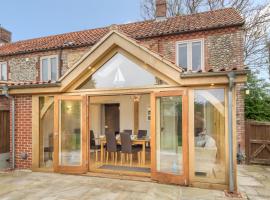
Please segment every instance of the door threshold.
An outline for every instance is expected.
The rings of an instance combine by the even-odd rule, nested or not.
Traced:
[[[95,172],[91,171],[93,172],[88,172],[85,174],[81,174],[84,176],[98,177],[103,178],[117,179],[124,180],[136,181],[147,182],[156,182],[149,177],[151,176],[143,176],[122,174],[110,172]]]

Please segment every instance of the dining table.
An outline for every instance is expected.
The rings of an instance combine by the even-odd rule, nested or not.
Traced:
[[[136,136],[134,137],[131,136],[132,145],[142,145],[142,164],[145,165],[146,161],[146,148],[147,144],[151,143],[150,142],[150,137],[137,138]],[[105,151],[104,153],[104,147],[106,143],[106,139],[105,135],[99,137],[101,148],[101,154],[100,152],[101,159],[100,159],[103,164],[104,155]],[[121,145],[120,137],[116,137],[117,144],[119,144]]]

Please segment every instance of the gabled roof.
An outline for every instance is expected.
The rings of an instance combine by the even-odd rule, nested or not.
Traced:
[[[189,15],[184,15],[168,18],[164,20],[150,20],[139,22],[118,25],[119,29],[126,34],[135,39],[149,38],[158,36],[205,30],[236,26],[240,26],[244,24],[244,20],[236,10],[232,8],[227,8],[214,11],[205,12]],[[110,31],[110,27],[102,27],[104,28],[91,29],[82,31],[74,32],[27,40],[6,44],[0,47],[0,56],[10,55],[40,51],[52,50],[62,48],[68,48],[94,45],[98,41]]]

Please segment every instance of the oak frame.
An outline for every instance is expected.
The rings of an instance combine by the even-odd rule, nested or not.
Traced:
[[[187,92],[186,88],[181,90],[163,92],[159,92],[153,93],[151,95],[151,178],[158,181],[162,183],[169,183],[181,185],[188,185],[189,183],[189,170],[188,145],[189,147],[187,131],[188,129],[188,119],[187,121],[188,113],[188,101]],[[182,139],[183,149],[183,174],[181,175],[174,175],[174,174],[158,172],[156,168],[156,113],[156,98],[159,97],[163,97],[165,96],[182,96],[182,135],[183,141]]]
[[[66,173],[77,174],[86,173],[87,171],[88,160],[87,153],[87,136],[86,132],[87,128],[86,120],[87,114],[86,110],[87,106],[86,96],[66,96],[58,95],[60,96],[55,96],[54,101],[54,145],[53,164],[54,170],[55,172]],[[61,100],[80,100],[82,105],[81,109],[81,130],[82,128],[81,135],[82,139],[81,140],[81,165],[79,166],[60,166],[59,163],[59,142],[60,134],[61,134],[59,130],[59,101]]]

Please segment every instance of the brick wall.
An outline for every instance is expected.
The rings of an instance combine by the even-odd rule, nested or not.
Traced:
[[[3,96],[0,96],[0,110],[9,110],[9,99]]]
[[[237,84],[236,87],[236,123],[237,139],[240,150],[240,151],[244,153],[245,151],[245,117],[244,98],[244,90],[243,90],[245,85],[243,84]]]
[[[18,169],[27,169],[31,168],[32,162],[32,96],[15,96],[15,167]],[[24,160],[21,156],[25,153],[27,154],[27,158],[25,159]],[[10,144],[11,150],[12,153],[12,144]],[[12,138],[10,139],[12,143]],[[9,157],[12,158],[12,155]],[[12,130],[11,128],[10,126],[10,130]],[[10,134],[11,136],[12,137],[12,134]],[[11,120],[11,115],[10,118]]]
[[[60,76],[61,76],[81,58],[86,52],[90,50],[91,47],[82,47],[84,48],[69,49],[49,51],[17,55],[2,57],[0,57],[0,61],[7,62],[8,68],[8,80],[17,82],[30,81],[40,81],[40,58],[44,56],[58,55],[59,59],[59,72]]]
[[[207,70],[211,68],[225,68],[236,67],[243,68],[243,30],[239,28],[228,28],[224,29],[205,31],[175,35],[166,36],[158,37],[147,39],[142,40],[142,42],[154,51],[160,53],[173,62],[176,62],[176,44],[178,41],[198,39],[204,39],[205,63],[205,69]]]

